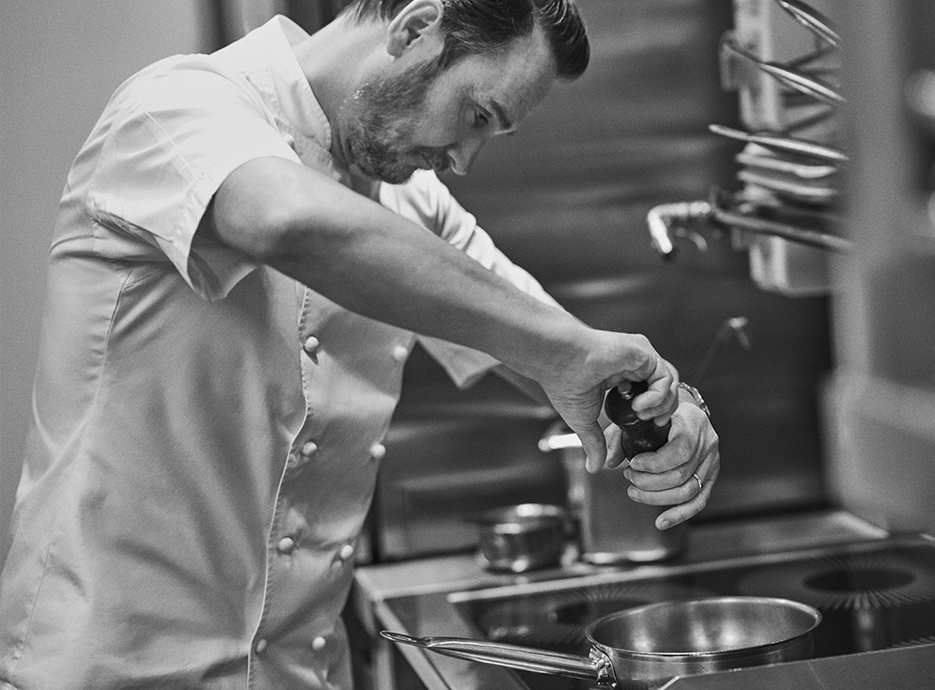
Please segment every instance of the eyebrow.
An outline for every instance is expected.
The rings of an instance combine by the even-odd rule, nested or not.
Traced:
[[[515,128],[506,111],[500,103],[495,100],[491,100],[490,106],[497,118],[500,128],[505,131],[510,131]]]

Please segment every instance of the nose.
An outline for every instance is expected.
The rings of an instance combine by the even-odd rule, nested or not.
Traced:
[[[459,175],[465,175],[467,173],[484,144],[485,140],[481,138],[474,138],[465,140],[453,145],[449,146],[446,151],[450,164],[451,171]]]

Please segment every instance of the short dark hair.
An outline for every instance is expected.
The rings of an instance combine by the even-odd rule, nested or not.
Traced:
[[[541,27],[549,42],[560,78],[571,80],[581,75],[589,64],[590,50],[585,25],[574,0],[442,0],[445,8],[442,27],[445,32],[445,44],[440,59],[442,67],[449,66],[465,56],[499,50],[505,47],[514,39],[530,35],[536,26]],[[346,9],[354,15],[357,21],[368,19],[392,19],[410,0],[352,0]]]

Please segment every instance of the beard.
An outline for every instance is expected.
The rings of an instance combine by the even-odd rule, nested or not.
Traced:
[[[429,88],[442,69],[437,59],[413,67],[401,74],[391,77],[374,77],[365,82],[342,106],[339,116],[351,163],[367,177],[393,184],[405,183],[419,167],[432,168],[441,172],[448,167],[447,157],[442,150],[429,147],[407,146],[402,142],[411,141]],[[424,167],[403,162],[403,157],[419,157],[425,162]]]

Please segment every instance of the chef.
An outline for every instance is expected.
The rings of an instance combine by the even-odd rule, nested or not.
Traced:
[[[533,278],[502,255],[436,176],[442,172],[465,173],[486,140],[513,132],[556,81],[583,73],[590,49],[574,0],[358,0],[313,36],[280,16],[215,54],[169,57],[137,73],[117,89],[68,173],[50,257],[48,293],[27,455],[15,510],[13,540],[0,586],[0,687],[21,689],[234,688],[350,688],[349,655],[339,616],[349,588],[354,557],[407,357],[418,338],[462,386],[497,367],[539,387],[582,441],[593,470],[617,460],[597,422],[603,391],[625,380],[648,380],[651,388],[633,404],[643,416],[673,421],[671,442],[632,471],[638,500],[672,507],[661,518],[672,525],[702,510],[718,473],[717,437],[700,408],[679,398],[678,375],[643,336],[590,329],[556,305]]]

